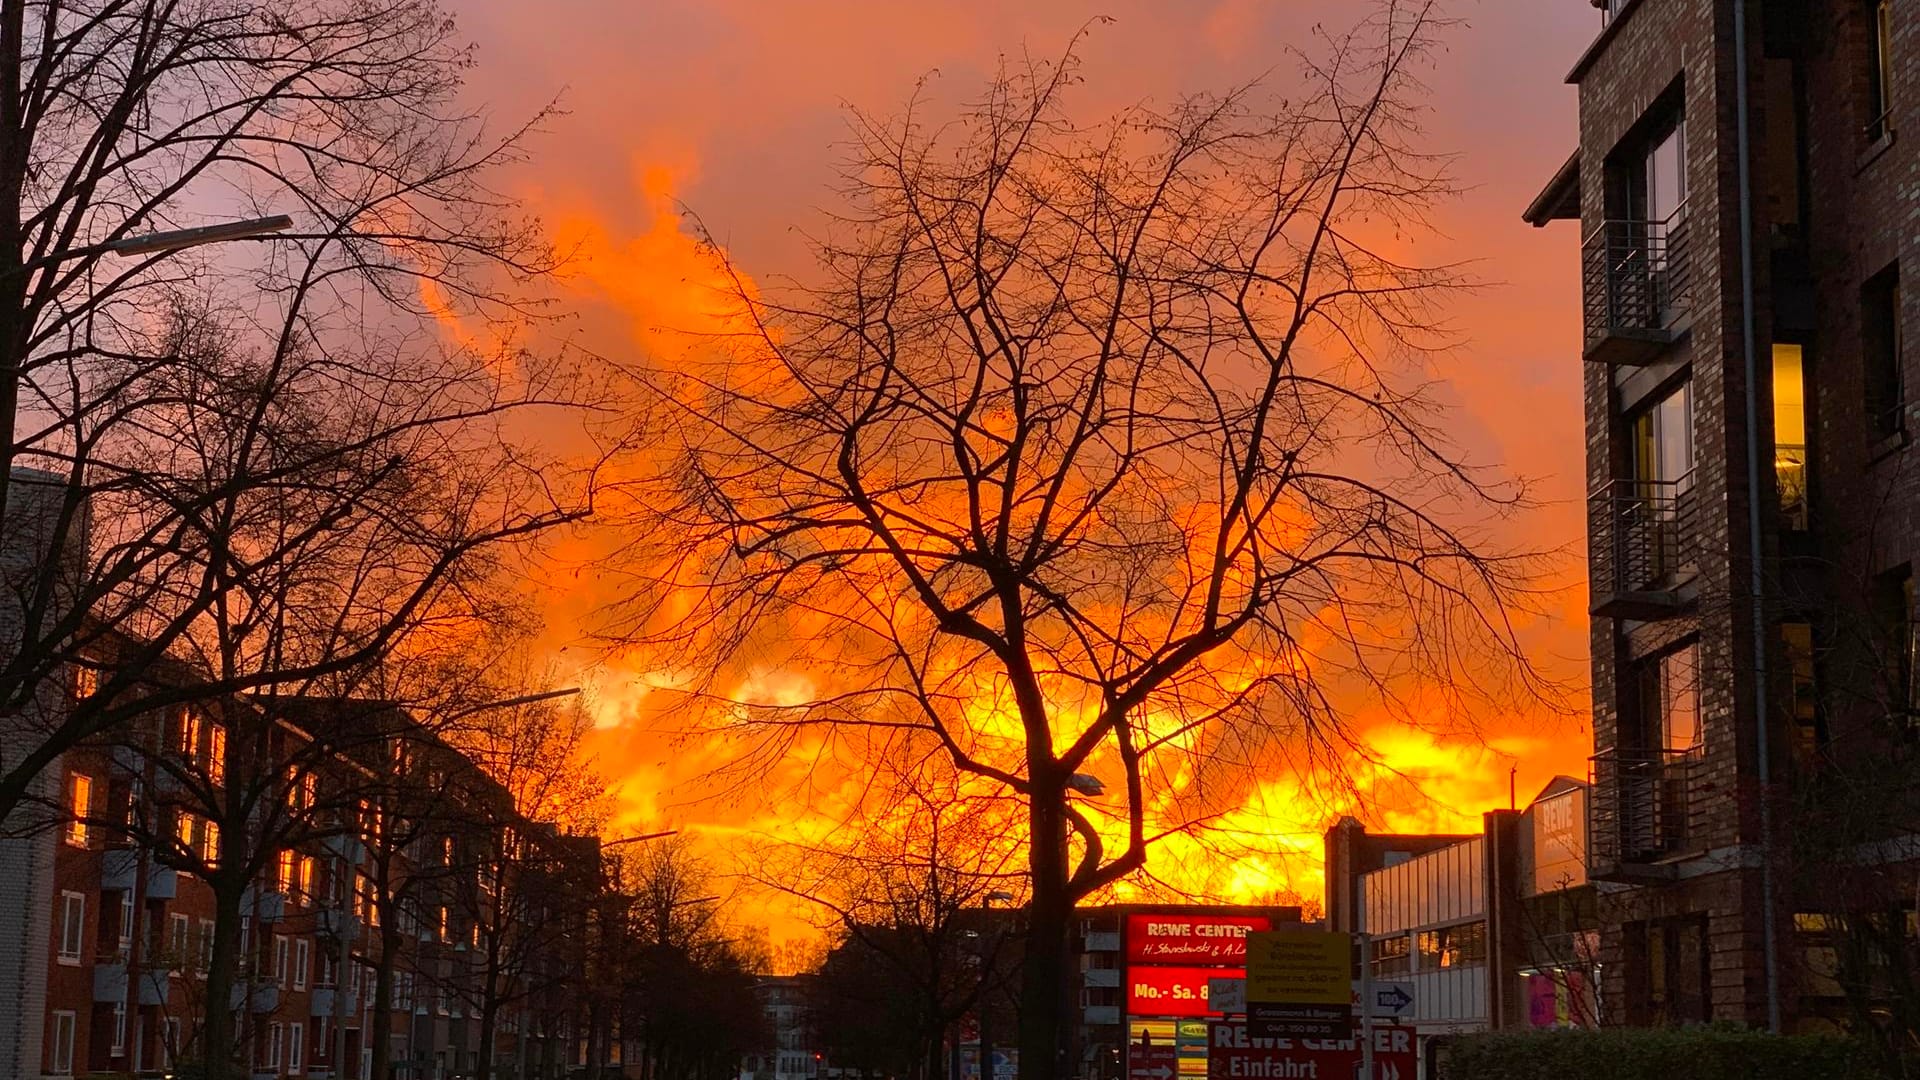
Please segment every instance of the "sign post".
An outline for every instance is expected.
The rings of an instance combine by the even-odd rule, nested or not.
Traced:
[[[1247,1010],[1249,1031],[1258,1038],[1349,1038],[1352,1034],[1352,940],[1349,934],[1301,930],[1254,933],[1247,936]]]

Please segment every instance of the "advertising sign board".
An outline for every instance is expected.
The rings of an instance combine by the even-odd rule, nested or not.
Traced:
[[[1271,923],[1266,916],[1224,916],[1148,913],[1128,915],[1126,925],[1126,955],[1129,963],[1174,964],[1219,964],[1241,966],[1245,961],[1247,937],[1250,933],[1269,930]]]
[[[1198,967],[1132,967],[1127,970],[1127,1013],[1134,1016],[1201,1017],[1220,1014],[1209,1005],[1210,983],[1213,978],[1242,976],[1243,972],[1233,969]]]
[[[1353,960],[1350,934],[1310,931],[1280,931],[1250,934],[1248,938],[1247,1015],[1251,1031],[1262,1037],[1344,1037],[1351,1033]]]
[[[1342,1080],[1357,1076],[1362,1059],[1360,1044],[1356,1039],[1269,1039],[1250,1036],[1246,1025],[1236,1021],[1216,1020],[1209,1025],[1208,1080]],[[1373,1038],[1375,1068],[1373,1080],[1418,1080],[1418,1060],[1414,1030],[1410,1027],[1381,1025],[1374,1029]]]

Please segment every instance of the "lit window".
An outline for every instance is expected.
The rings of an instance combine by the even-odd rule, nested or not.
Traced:
[[[220,856],[220,829],[218,824],[211,820],[206,820],[202,832],[202,842],[200,856],[207,865],[213,866],[218,863]]]
[[[296,881],[298,855],[289,848],[280,852],[278,861],[277,890],[283,893],[289,893],[293,891]]]
[[[175,839],[181,850],[188,853],[197,852],[196,843],[195,816],[183,810],[177,810],[175,821]]]
[[[315,867],[315,859],[309,856],[302,856],[299,862],[295,885],[295,891],[304,900],[312,897],[313,882]]]
[[[84,774],[74,773],[69,780],[69,812],[71,817],[66,832],[66,841],[71,845],[85,847],[89,842],[89,824],[87,820],[91,813],[92,803],[92,779]]]
[[[70,668],[71,678],[70,687],[73,699],[77,702],[92,697],[98,690],[98,672],[93,668],[74,663]]]
[[[1793,344],[1775,344],[1773,348],[1773,387],[1774,454],[1777,491],[1783,524],[1790,530],[1803,531],[1809,526],[1808,467],[1804,358],[1802,346]]]
[[[199,752],[201,724],[199,716],[191,709],[182,709],[179,716],[175,749],[180,756],[189,761],[195,761]]]
[[[209,754],[206,772],[210,780],[216,784],[224,782],[226,759],[226,733],[223,727],[214,724],[209,731]]]

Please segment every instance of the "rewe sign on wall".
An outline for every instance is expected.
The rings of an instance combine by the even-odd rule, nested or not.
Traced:
[[[1247,933],[1270,930],[1270,920],[1263,916],[1196,916],[1165,914],[1135,914],[1128,917],[1126,927],[1126,952],[1129,963],[1204,964],[1213,963],[1238,966],[1245,962]]]
[[[1209,1024],[1208,1059],[1208,1080],[1353,1080],[1363,1059],[1356,1039],[1250,1038],[1245,1024],[1238,1021],[1215,1021]],[[1402,1026],[1378,1025],[1373,1032],[1375,1075],[1369,1080],[1418,1080],[1418,1058],[1413,1028]]]

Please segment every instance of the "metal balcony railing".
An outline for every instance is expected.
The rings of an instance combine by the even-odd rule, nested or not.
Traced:
[[[1592,612],[1597,615],[1646,619],[1659,618],[1680,607],[1683,599],[1677,589],[1698,574],[1697,513],[1691,476],[1669,481],[1626,479],[1612,481],[1591,498],[1589,527]]]
[[[1586,352],[1590,359],[1610,363],[1645,363],[1667,344],[1690,307],[1693,266],[1684,207],[1662,222],[1615,218],[1603,221],[1583,241],[1583,284]]]
[[[1608,749],[1594,756],[1588,843],[1590,876],[1598,880],[1649,880],[1672,876],[1654,863],[1690,848],[1694,830],[1692,819],[1696,808],[1697,776],[1701,760],[1699,749],[1685,751]]]

